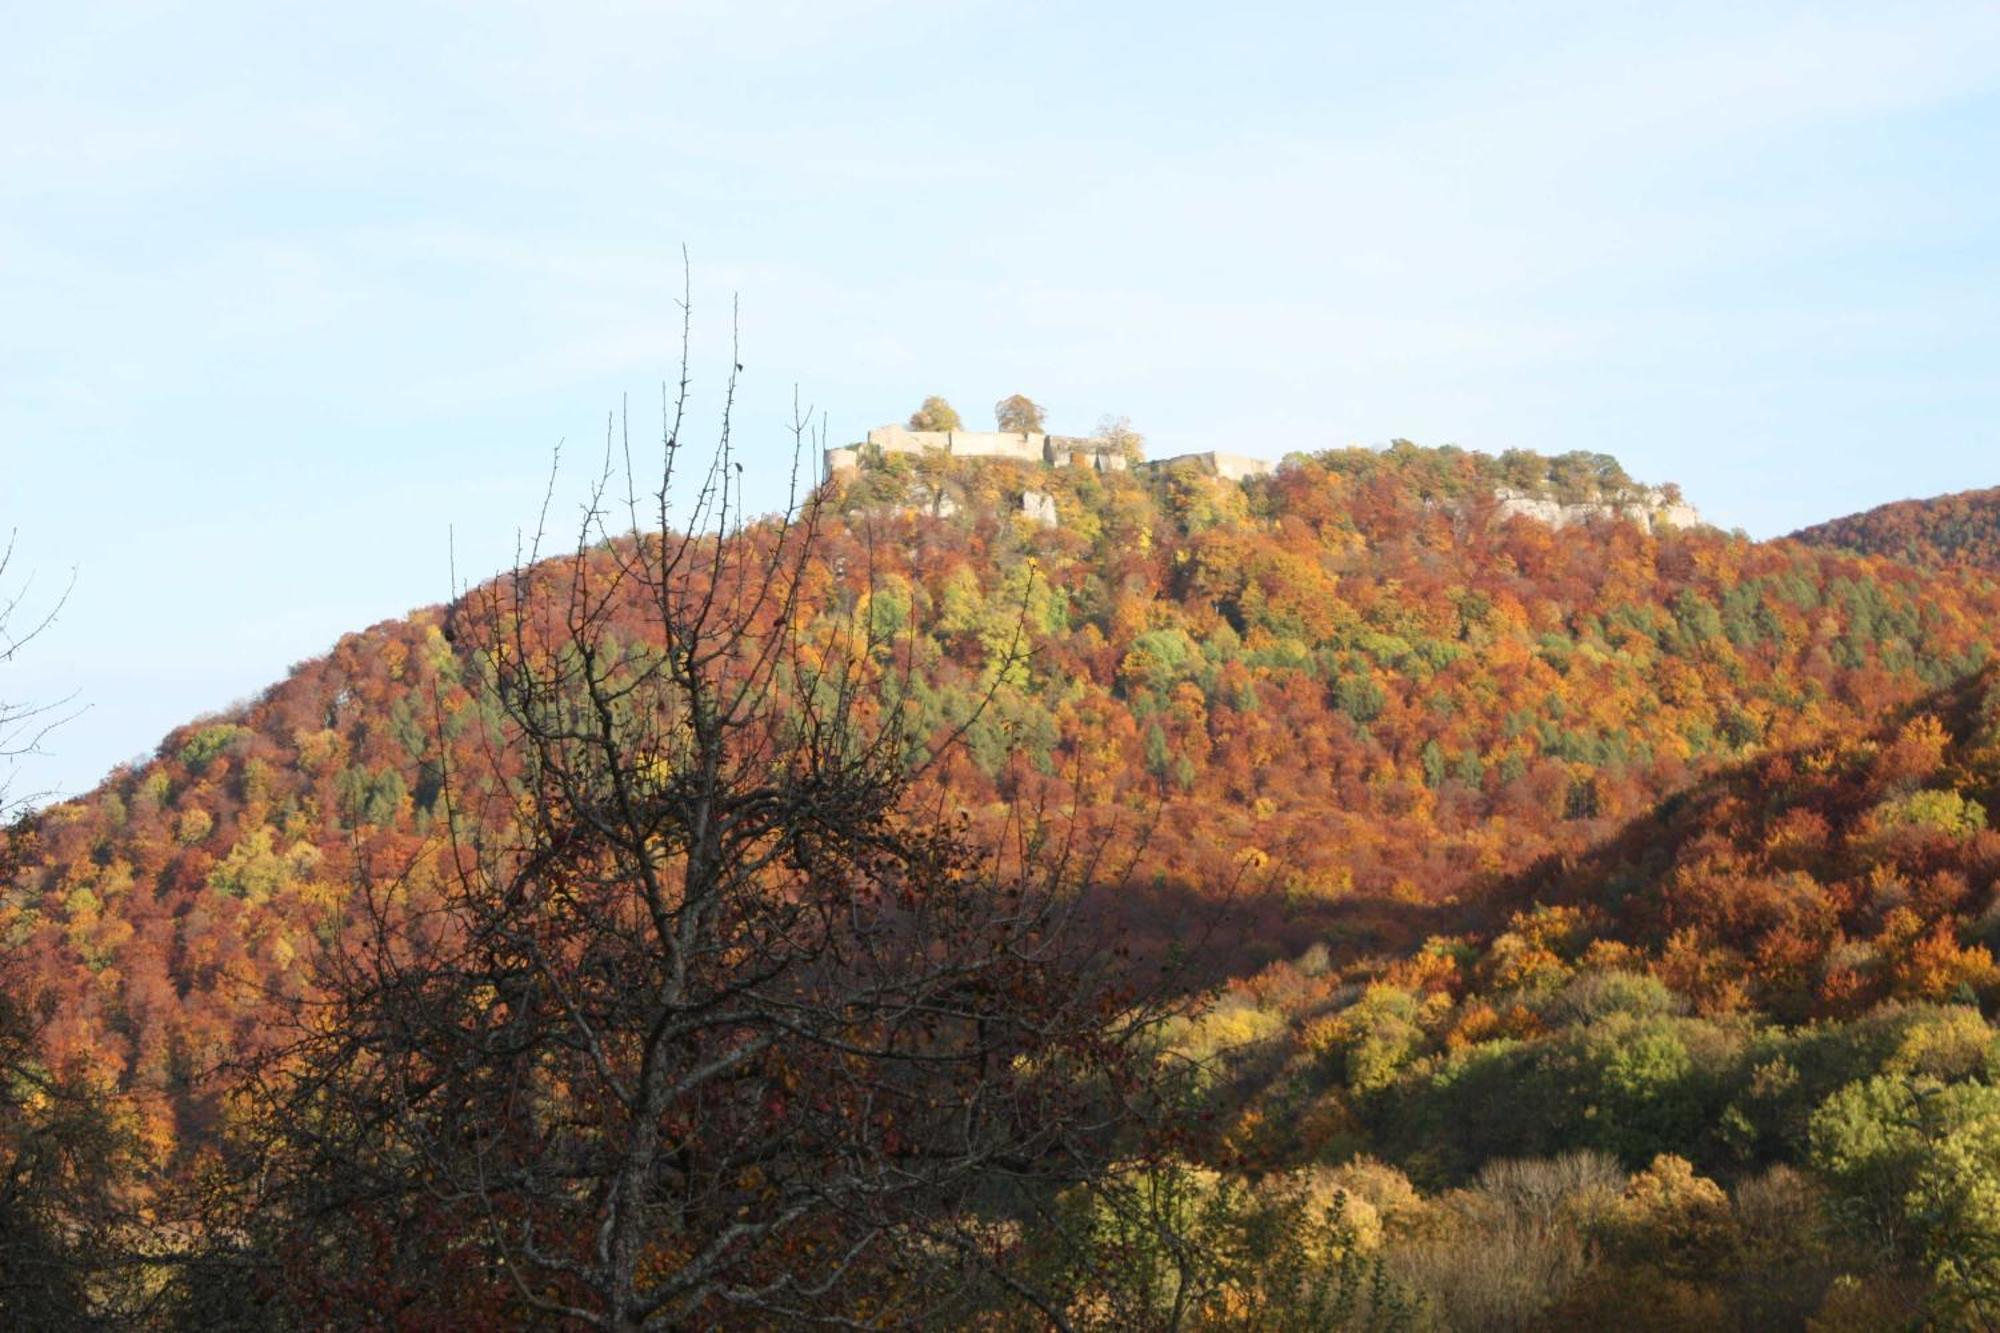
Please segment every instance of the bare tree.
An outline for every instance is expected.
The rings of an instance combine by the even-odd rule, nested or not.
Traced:
[[[1132,426],[1129,417],[1106,415],[1100,418],[1093,437],[1101,451],[1125,458],[1129,462],[1138,464],[1144,457],[1145,438]]]
[[[52,729],[73,714],[74,695],[52,702],[32,703],[0,695],[0,821],[13,817],[43,793],[18,794],[12,788],[17,760],[37,752],[40,743]],[[68,586],[45,609],[35,612],[28,601],[35,589],[32,577],[14,582],[16,534],[10,533],[4,549],[0,549],[0,666],[12,665],[19,653],[52,626],[69,597]]]
[[[566,557],[542,560],[540,529],[511,574],[460,599],[450,629],[465,660],[480,665],[494,717],[489,742],[446,774],[447,837],[430,863],[357,895],[352,934],[323,959],[324,1006],[304,1012],[305,1033],[261,1068],[262,1178],[279,1182],[265,1213],[292,1284],[333,1304],[435,1299],[458,1318],[539,1319],[618,1329],[809,1320],[876,1325],[962,1315],[980,1300],[1035,1301],[1016,1261],[1022,1219],[1049,1211],[1058,1190],[1095,1177],[1148,1095],[1147,1029],[1159,1017],[1082,914],[1104,847],[1032,809],[984,840],[908,767],[909,727],[882,681],[902,660],[839,602],[841,579],[822,555],[822,494],[797,494],[798,460],[811,432],[794,422],[794,500],[779,517],[746,523],[729,411],[683,521],[672,511],[688,388],[685,352],[654,481],[641,502],[626,439],[613,438]],[[374,1275],[358,1285],[326,1280],[335,1270]]]
[[[131,1139],[116,1123],[103,1090],[79,1070],[52,1066],[43,1055],[42,1032],[47,1016],[36,977],[7,938],[0,938],[0,1324],[51,1329],[101,1327],[134,1297],[128,1283],[110,1270],[121,1227],[129,1220],[121,1195],[121,1175],[130,1165]],[[52,729],[73,714],[72,698],[38,704],[0,695],[0,895],[10,891],[22,867],[33,860],[38,832],[32,807],[46,793],[12,791],[15,761],[33,753]],[[10,579],[16,562],[13,535],[0,552],[0,666],[9,665],[53,624],[68,596],[67,587],[40,609],[32,609],[33,578]]]

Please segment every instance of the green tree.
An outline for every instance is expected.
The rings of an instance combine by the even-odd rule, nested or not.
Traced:
[[[1923,1260],[1934,1282],[1935,1311],[1952,1327],[1992,1328],[2000,1318],[2000,1168],[2000,1089],[1972,1081],[1941,1085],[1936,1079],[1881,1076],[1848,1085],[1832,1096],[1811,1119],[1813,1162],[1829,1181],[1846,1214],[1865,1225],[1891,1247]]]
[[[1357,723],[1367,723],[1378,717],[1388,702],[1387,692],[1370,674],[1356,673],[1341,676],[1333,686],[1334,703]]]
[[[1063,1326],[1081,1329],[1241,1330],[1245,1333],[1375,1333],[1419,1327],[1426,1313],[1419,1297],[1395,1281],[1379,1248],[1380,1221],[1373,1208],[1318,1173],[1293,1173],[1250,1185],[1242,1180],[1170,1160],[1131,1165],[1092,1188],[1072,1191],[1059,1208],[1068,1215],[1057,1235],[1038,1239],[1040,1249],[1068,1259],[1070,1269],[1048,1285],[1072,1291]]]
[[[1447,760],[1444,750],[1434,737],[1425,742],[1420,753],[1420,760],[1426,785],[1434,790],[1442,785],[1447,775]]]

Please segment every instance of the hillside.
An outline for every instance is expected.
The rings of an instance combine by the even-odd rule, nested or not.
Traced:
[[[1346,960],[1321,948],[1234,983],[1183,1041],[1220,1059],[1205,1102],[1216,1129],[1209,1153],[1281,1174],[1349,1160],[1331,1179],[1381,1209],[1395,1262],[1471,1327],[1523,1317],[1575,1328],[1628,1320],[1633,1293],[1648,1294],[1647,1327],[1856,1327],[1977,1326],[1995,1274],[1978,1260],[2000,1219],[1973,1198],[1991,1181],[1992,1153],[1969,1145],[1994,1131],[2000,1100],[1992,1085],[2000,1033],[1988,1019],[2000,980],[2000,837],[1986,823],[2000,788],[2000,684],[1989,671],[1902,708],[1872,731],[1732,764],[1670,796],[1579,858],[1552,857],[1493,889],[1474,912],[1437,912],[1421,948]],[[1549,1268],[1511,1291],[1483,1254],[1494,1246]],[[1596,1220],[1557,1222],[1524,1206],[1522,1190]],[[1473,1288],[1440,1279],[1439,1269],[1481,1273]],[[1603,1249],[1588,1263],[1573,1248],[1593,1241]],[[1527,1242],[1513,1229],[1540,1215]]]
[[[1988,812],[2000,794],[2000,683],[1988,672],[1907,706],[1874,731],[1769,754],[1725,768],[1669,796],[1579,857],[1551,857],[1492,889],[1475,911],[1433,917],[1438,931],[1407,955],[1278,964],[1240,992],[1288,1016],[1292,1040],[1323,1047],[1335,1025],[1316,1024],[1344,987],[1371,986],[1369,1006],[1423,1013],[1403,1050],[1376,1053],[1355,1091],[1379,1092],[1405,1074],[1440,1075],[1425,1053],[1469,1061],[1490,1044],[1514,1055],[1607,1016],[1637,1014],[1732,1033],[1723,1043],[1739,1050],[1760,1030],[1777,1042],[1784,1026],[1825,1026],[1937,1004],[1987,1002],[2000,982],[1991,948],[2000,944],[2000,833],[1988,827]],[[1641,1157],[1674,1150],[1717,1170],[1734,1171],[1774,1151],[1752,1124],[1722,1117],[1747,1070],[1701,1092],[1723,1099],[1662,1137],[1647,1137]],[[1530,1116],[1512,1124],[1528,1140],[1484,1151],[1524,1156],[1548,1149],[1532,1139],[1563,1130]],[[1598,1146],[1632,1155],[1624,1128],[1608,1120],[1584,1134]],[[1440,1168],[1435,1145],[1407,1138],[1402,1146]],[[1478,1166],[1477,1154],[1457,1159],[1460,1172]]]
[[[1843,1057],[1840,1076],[1769,1073],[1797,1055],[1775,1023],[1860,1022],[1884,1050],[1930,1022],[1894,1005],[2000,997],[1988,942],[2000,837],[1984,829],[1997,786],[1987,669],[2000,587],[1982,574],[1609,516],[1618,506],[1557,528],[1507,506],[1517,494],[1588,505],[1653,493],[1598,455],[1547,459],[1403,447],[1306,455],[1241,484],[1181,470],[1119,472],[901,458],[840,483],[811,615],[860,618],[914,663],[902,701],[931,744],[965,729],[940,779],[978,822],[1032,796],[1152,830],[1121,889],[1143,938],[1199,940],[1202,976],[1240,978],[1182,1044],[1219,1062],[1212,1159],[1295,1168],[1374,1151],[1433,1191],[1465,1184],[1489,1161],[1591,1147],[1635,1170],[1669,1152],[1727,1178],[1806,1158],[1803,1118],[1874,1056]],[[310,987],[310,961],[359,883],[386,883],[436,856],[442,771],[469,762],[492,709],[462,642],[466,604],[424,610],[350,636],[240,710],[174,731],[155,754],[13,835],[0,934],[21,964],[45,1062],[119,1095],[135,1139],[134,1177],[158,1184],[184,1175],[229,1120],[230,1092],[211,1072],[265,1038],[271,1006]],[[1615,1024],[1636,1025],[1672,1076],[1592,1065]],[[1025,491],[1052,496],[1054,525],[1020,516]],[[1917,1060],[1959,1078],[1973,1067],[1952,1053]]]
[[[1894,558],[1929,570],[1955,564],[2000,572],[2000,487],[1956,493],[1929,499],[1900,501],[1810,527],[1793,534],[1793,538],[1808,544]]]

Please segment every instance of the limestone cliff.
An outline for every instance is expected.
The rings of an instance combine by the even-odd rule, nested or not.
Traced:
[[[1559,529],[1595,518],[1627,519],[1649,532],[1660,526],[1686,529],[1705,525],[1698,511],[1665,487],[1642,488],[1626,496],[1616,496],[1594,501],[1572,502],[1537,496],[1519,489],[1502,486],[1493,491],[1496,518],[1529,517]]]

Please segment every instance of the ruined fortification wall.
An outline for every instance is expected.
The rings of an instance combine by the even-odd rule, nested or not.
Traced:
[[[913,431],[901,426],[889,425],[869,431],[866,443],[879,447],[886,453],[920,453],[930,450],[940,450],[954,457],[998,458],[1040,463],[1048,461],[1047,436],[1036,432]]]
[[[993,458],[1048,465],[1090,467],[1102,472],[1127,470],[1126,456],[1106,449],[1103,439],[1026,432],[914,431],[897,424],[870,430],[865,444],[829,449],[823,454],[827,478],[862,467],[869,449],[885,454],[919,455],[933,450],[957,458]],[[1560,528],[1600,518],[1629,520],[1648,533],[1666,527],[1685,529],[1705,525],[1699,511],[1662,487],[1642,488],[1596,501],[1566,502],[1503,485],[1492,492],[1494,519],[1526,517]],[[1153,469],[1188,467],[1204,475],[1234,482],[1273,474],[1276,465],[1266,460],[1222,451],[1202,451],[1138,464]],[[1023,495],[1023,510],[1039,522],[1055,521],[1053,501],[1037,491]],[[1477,506],[1461,501],[1454,507],[1462,514]]]
[[[1090,468],[1100,472],[1115,472],[1128,470],[1129,463],[1125,455],[1099,437],[1051,436],[1047,439],[1047,451],[1050,462],[1055,465]]]
[[[1268,461],[1237,454],[1214,451],[1205,451],[1159,460],[1149,465],[1157,469],[1170,468],[1179,465],[1190,465],[1205,474],[1233,481],[1240,481],[1250,477],[1270,475],[1275,466]]]
[[[824,450],[823,459],[826,477],[861,467],[865,450],[872,448],[886,455],[919,455],[934,451],[956,458],[998,459],[1059,466],[1084,466],[1105,472],[1126,470],[1128,464],[1124,455],[1107,450],[1103,441],[1091,437],[1051,436],[1036,432],[915,431],[899,425],[886,425],[869,431],[865,443]]]

